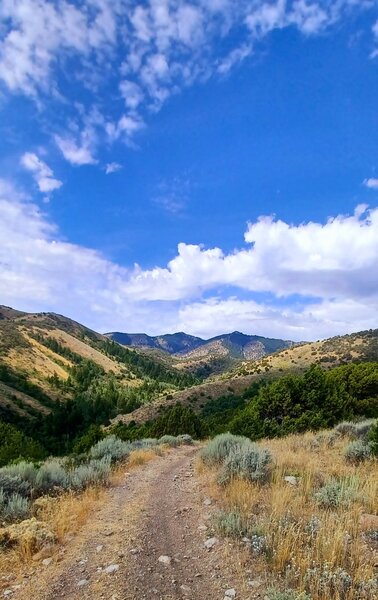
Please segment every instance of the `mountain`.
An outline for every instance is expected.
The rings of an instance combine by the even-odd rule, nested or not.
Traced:
[[[180,332],[172,334],[167,334],[159,336],[152,336],[142,333],[133,334],[117,332],[106,333],[105,335],[111,339],[123,345],[138,348],[152,348],[162,350],[170,354],[178,354],[188,352],[204,344],[206,342],[198,337],[193,336]]]
[[[293,342],[253,335],[247,335],[236,331],[231,333],[219,335],[207,340],[187,334],[183,332],[158,336],[149,336],[145,334],[132,334],[117,332],[106,333],[107,337],[123,345],[140,348],[158,349],[184,359],[222,358],[221,357],[256,359],[281,349],[291,347]]]
[[[161,412],[162,408],[172,406],[178,403],[191,407],[198,411],[202,410],[205,404],[215,399],[228,397],[231,401],[235,396],[240,395],[254,383],[263,380],[270,380],[291,373],[303,373],[311,364],[318,363],[325,369],[330,369],[339,365],[357,362],[378,362],[378,329],[354,333],[343,336],[338,336],[321,341],[305,343],[288,347],[259,359],[240,361],[230,370],[190,388],[181,390],[162,398],[157,399],[139,408],[129,415],[120,415],[114,420],[126,423],[133,421],[140,423],[156,418]]]

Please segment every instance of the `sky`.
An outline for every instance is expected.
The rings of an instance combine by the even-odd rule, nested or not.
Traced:
[[[1,0],[0,15],[0,303],[31,312],[52,311],[66,315],[98,331],[146,332],[153,335],[183,331],[206,338],[235,330],[246,333],[296,340],[312,340],[378,327],[378,0]]]

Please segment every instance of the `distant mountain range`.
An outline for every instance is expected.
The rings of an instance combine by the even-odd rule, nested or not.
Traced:
[[[192,358],[227,357],[252,360],[260,358],[279,350],[293,346],[293,342],[287,340],[268,338],[255,335],[247,335],[236,331],[228,334],[223,334],[206,340],[181,332],[156,336],[150,336],[144,333],[136,334],[117,332],[112,332],[105,334],[111,339],[125,346],[144,349],[155,349],[184,358]]]

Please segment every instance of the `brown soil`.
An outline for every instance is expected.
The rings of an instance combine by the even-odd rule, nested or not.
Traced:
[[[214,535],[211,529],[211,515],[216,509],[213,501],[211,505],[203,503],[206,498],[204,484],[195,475],[194,462],[197,447],[181,447],[129,473],[123,474],[118,483],[107,492],[106,501],[100,510],[92,516],[78,535],[65,545],[48,566],[38,565],[10,597],[16,600],[56,600],[62,598],[73,600],[82,599],[135,600],[223,599],[228,588],[236,588],[236,599],[246,599],[258,597],[248,589],[243,561],[244,550],[219,539],[212,549],[208,550],[203,543]],[[118,565],[117,569],[108,574],[105,569],[111,565]],[[161,556],[169,557],[169,565],[159,561]]]

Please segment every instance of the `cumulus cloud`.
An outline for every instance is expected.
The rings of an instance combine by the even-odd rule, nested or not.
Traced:
[[[363,183],[367,188],[372,189],[378,189],[378,178],[368,178],[363,181]]]
[[[28,152],[23,154],[21,161],[23,167],[32,173],[40,191],[44,193],[49,193],[61,187],[62,186],[62,182],[54,177],[54,174],[51,168],[34,153]]]
[[[226,254],[219,248],[206,249],[200,246],[181,243],[178,247],[178,255],[169,262],[166,268],[157,267],[153,269],[136,273],[130,282],[131,289],[143,298],[152,296],[157,300],[178,300],[199,294],[203,291],[222,285],[234,286],[251,291],[271,292],[279,296],[298,294],[331,298],[335,297],[350,298],[366,297],[378,293],[378,280],[376,274],[378,254],[378,209],[362,212],[364,207],[351,216],[340,216],[330,219],[324,224],[310,222],[299,225],[293,225],[268,217],[261,217],[254,223],[250,223],[244,239],[251,246]]]
[[[2,302],[26,310],[51,310],[65,314],[99,330],[144,330],[153,334],[183,330],[199,335],[212,335],[234,329],[297,340],[317,338],[376,326],[378,302],[378,280],[376,276],[378,257],[378,209],[367,210],[363,207],[350,216],[338,216],[323,223],[307,223],[295,225],[265,217],[249,225],[245,236],[246,246],[227,255],[219,248],[208,249],[183,243],[179,245],[178,254],[165,266],[146,271],[137,266],[127,269],[106,259],[99,252],[63,240],[58,230],[32,201],[4,181],[0,181],[0,287],[2,291]],[[242,300],[229,292],[230,286],[243,292],[244,297],[259,292],[265,300],[248,299]],[[297,300],[288,302],[294,293]]]
[[[62,114],[67,111],[65,127],[68,131],[78,93],[86,100],[84,110],[87,114],[95,103],[99,103],[96,135],[112,142],[122,137],[127,142],[141,129],[147,114],[157,110],[173,95],[196,82],[227,73],[254,52],[258,43],[275,29],[296,28],[304,37],[324,33],[352,11],[371,9],[371,1],[357,2],[353,0],[244,0],[237,2],[229,0],[153,0],[130,2],[115,0],[85,0],[75,3],[64,0],[3,0],[0,4],[0,81],[10,94],[23,94],[36,100],[41,110],[46,100],[58,102]],[[90,143],[58,132],[63,154],[72,164],[94,164],[94,149],[99,140]],[[81,132],[88,130],[77,111],[75,126]],[[372,26],[372,37],[377,38],[377,25]],[[126,107],[120,107],[120,94]]]

